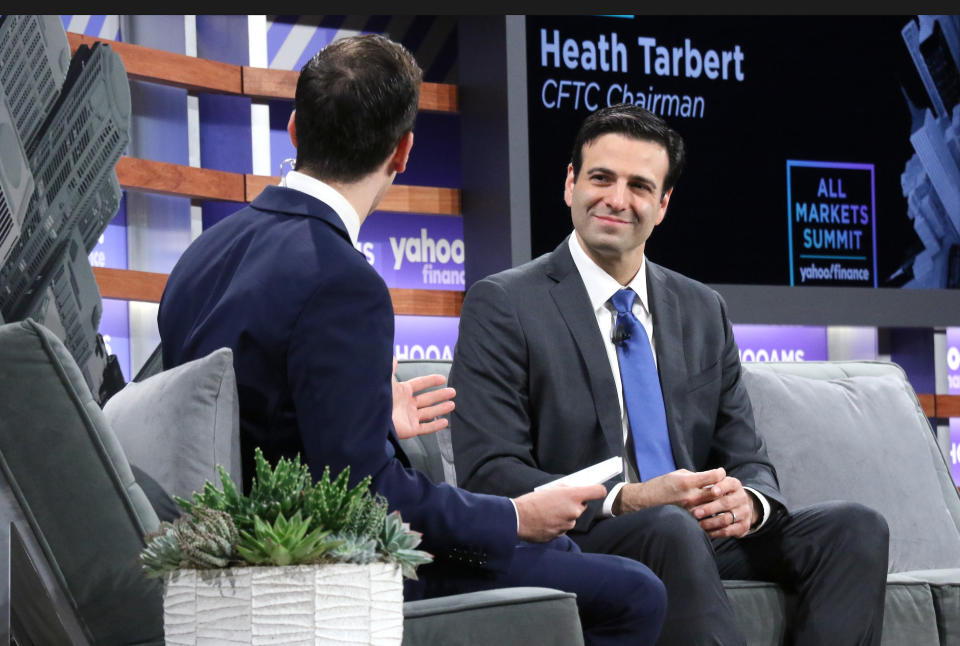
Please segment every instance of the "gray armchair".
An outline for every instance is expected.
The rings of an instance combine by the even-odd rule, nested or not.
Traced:
[[[62,643],[163,644],[161,584],[144,578],[136,559],[144,544],[144,533],[157,529],[158,519],[138,484],[98,405],[94,401],[80,370],[59,339],[43,327],[29,320],[0,326],[0,523],[0,545],[9,576],[0,577],[0,642],[8,643],[11,631],[20,645]]]
[[[0,326],[0,559],[0,644],[15,642],[20,646],[59,644],[130,644],[156,646],[163,645],[162,583],[144,576],[136,559],[144,545],[144,534],[158,527],[158,517],[136,479],[184,496],[214,474],[215,463],[237,464],[239,444],[235,385],[230,352],[222,349],[199,361],[170,371],[160,371],[158,362],[100,410],[70,353],[49,330],[30,320]],[[404,603],[404,646],[546,645],[583,646],[574,595],[544,588],[510,588]],[[128,460],[128,453],[143,463],[133,466]]]

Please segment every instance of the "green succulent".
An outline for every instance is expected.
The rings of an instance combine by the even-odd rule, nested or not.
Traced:
[[[320,528],[308,532],[312,518],[302,518],[299,510],[289,521],[282,514],[278,516],[272,525],[255,516],[253,534],[240,530],[240,540],[236,547],[237,551],[245,561],[252,564],[284,566],[319,562],[331,549],[340,545],[342,541],[338,539],[325,540],[331,531]]]
[[[380,531],[383,519],[387,515],[388,503],[386,498],[379,494],[369,494],[357,498],[346,512],[341,532],[367,538],[376,538]]]
[[[366,538],[347,533],[336,535],[343,542],[338,546],[332,549],[329,554],[329,560],[333,562],[361,564],[365,564],[377,561],[380,557],[377,547],[377,540],[373,538]]]
[[[176,502],[188,512],[198,505],[224,511],[232,517],[238,529],[250,532],[254,530],[254,516],[272,524],[280,515],[290,518],[298,511],[304,511],[308,516],[312,516],[305,507],[305,499],[310,486],[310,477],[308,467],[300,463],[299,455],[292,460],[280,458],[275,469],[271,469],[258,446],[255,451],[255,475],[252,480],[250,495],[245,495],[239,491],[226,470],[221,465],[217,467],[222,482],[219,490],[208,481],[201,492],[193,493],[193,502],[177,497]]]
[[[190,514],[179,517],[173,523],[163,522],[156,534],[148,536],[146,547],[139,558],[149,577],[157,577],[172,571],[185,568],[206,569],[225,568],[239,561],[235,546],[239,538],[237,530],[230,516],[224,512],[197,505]]]
[[[190,515],[177,520],[183,521],[178,534],[183,559],[192,567],[198,569],[225,568],[238,559],[235,547],[238,540],[238,532],[230,516],[225,512],[204,507],[199,507]]]
[[[146,535],[146,546],[139,556],[139,560],[148,577],[159,577],[169,572],[175,571],[181,567],[182,556],[176,526],[169,522],[163,520],[157,532]]]
[[[409,523],[402,522],[399,511],[395,511],[385,517],[378,540],[378,550],[383,554],[400,565],[404,577],[416,580],[416,566],[433,562],[433,556],[427,552],[414,549],[421,542],[422,534],[410,529]]]
[[[415,548],[420,543],[421,535],[402,522],[398,511],[387,515],[388,499],[369,491],[371,479],[368,475],[351,488],[349,466],[332,479],[329,466],[314,484],[307,465],[302,464],[298,455],[292,459],[282,458],[272,468],[258,447],[255,451],[255,473],[248,496],[238,489],[225,469],[218,467],[221,484],[219,489],[209,482],[190,500],[175,498],[186,514],[172,523],[162,523],[159,533],[150,536],[139,559],[150,577],[185,568],[211,569],[242,565],[289,565],[326,562],[359,563],[385,561],[399,563],[404,576],[416,579],[416,566],[433,561],[431,555]]]

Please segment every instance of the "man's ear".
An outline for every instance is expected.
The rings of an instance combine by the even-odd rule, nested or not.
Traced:
[[[567,175],[564,186],[564,200],[568,207],[573,205],[572,204],[573,189],[576,179],[572,163],[568,164]]]
[[[295,121],[295,110],[291,112],[287,126],[287,130],[294,148],[297,148],[297,137]]]
[[[412,131],[403,134],[391,159],[392,170],[394,170],[398,173],[402,173],[405,171],[413,144],[414,136]]]
[[[661,198],[661,202],[659,208],[658,217],[656,223],[658,226],[662,222],[665,217],[666,212],[671,196],[672,196],[673,188],[672,188],[663,194]]]

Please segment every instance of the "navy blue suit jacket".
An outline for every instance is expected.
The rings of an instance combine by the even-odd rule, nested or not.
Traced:
[[[161,301],[158,318],[165,369],[201,357],[220,347],[232,347],[239,395],[245,481],[249,481],[252,449],[259,445],[271,461],[301,452],[316,479],[328,464],[333,475],[350,465],[352,485],[369,473],[373,478],[372,488],[384,495],[410,526],[423,533],[422,549],[432,552],[438,560],[498,571],[507,570],[517,541],[516,514],[507,498],[469,493],[444,484],[437,485],[410,467],[393,429],[391,380],[394,315],[387,286],[361,253],[353,247],[340,219],[328,205],[300,191],[270,186],[248,206],[211,227],[188,247],[171,273]]]

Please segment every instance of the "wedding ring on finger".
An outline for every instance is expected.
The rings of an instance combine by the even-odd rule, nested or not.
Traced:
[[[734,524],[738,521],[737,520],[735,513],[731,510],[727,510],[729,514],[730,513],[732,520],[730,524]]]

